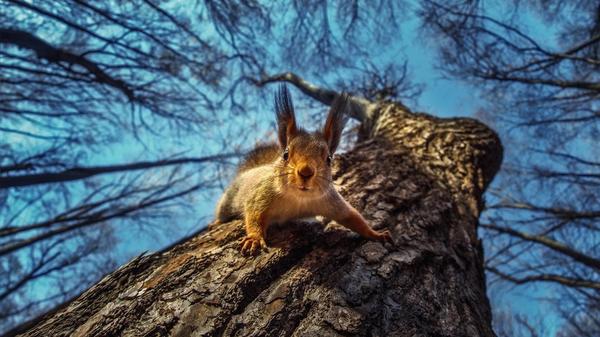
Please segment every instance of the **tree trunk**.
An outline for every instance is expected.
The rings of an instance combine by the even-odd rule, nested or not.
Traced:
[[[502,158],[502,147],[495,133],[480,122],[467,118],[441,119],[411,112],[400,104],[392,102],[372,103],[353,97],[351,115],[362,122],[361,139],[354,149],[338,157],[334,163],[334,179],[343,196],[360,211],[375,228],[390,228],[396,245],[368,241],[334,223],[324,224],[317,221],[298,221],[271,228],[268,234],[269,252],[248,259],[239,254],[239,242],[244,233],[241,221],[217,225],[160,253],[140,256],[106,277],[79,297],[21,329],[24,336],[485,336],[493,336],[490,307],[486,295],[482,247],[477,235],[478,218],[482,205],[482,194],[498,169]],[[286,80],[293,83],[306,93],[328,104],[336,93],[311,86],[289,73],[262,81]]]

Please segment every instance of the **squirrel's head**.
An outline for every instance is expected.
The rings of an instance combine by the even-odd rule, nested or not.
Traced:
[[[340,142],[342,131],[346,120],[345,113],[348,98],[346,94],[339,95],[332,104],[325,123],[321,130],[310,133],[298,127],[296,121],[293,104],[287,86],[281,85],[275,97],[275,110],[277,119],[279,143],[281,150],[281,154],[278,165],[280,178],[286,186],[295,188],[305,193],[324,193],[331,184],[331,165],[332,157]]]

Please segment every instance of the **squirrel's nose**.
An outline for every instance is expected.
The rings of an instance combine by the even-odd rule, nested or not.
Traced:
[[[300,175],[302,178],[307,179],[313,176],[314,174],[314,169],[307,165],[303,165],[297,172],[299,176]]]

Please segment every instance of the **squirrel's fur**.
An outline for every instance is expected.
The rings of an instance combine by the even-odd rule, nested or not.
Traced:
[[[391,242],[389,231],[375,232],[357,211],[341,197],[332,184],[330,164],[331,158],[339,143],[345,119],[344,114],[346,107],[347,95],[340,95],[333,103],[323,130],[311,133],[305,131],[297,127],[293,106],[288,90],[282,85],[275,99],[275,108],[277,119],[279,144],[270,144],[258,146],[248,154],[238,168],[237,175],[222,197],[217,207],[217,221],[222,223],[237,218],[244,218],[247,236],[242,242],[241,253],[257,253],[261,246],[266,246],[265,240],[266,230],[270,224],[281,223],[294,219],[321,215],[334,220],[367,238]]]

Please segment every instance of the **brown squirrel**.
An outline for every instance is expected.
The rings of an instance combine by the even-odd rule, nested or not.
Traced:
[[[265,237],[268,226],[274,223],[282,223],[292,219],[311,217],[320,215],[333,220],[367,238],[392,243],[390,232],[386,230],[379,232],[372,229],[358,211],[354,208],[334,189],[330,167],[333,154],[338,146],[346,119],[344,115],[348,98],[345,94],[338,96],[331,106],[324,128],[320,131],[310,133],[297,126],[292,101],[287,87],[282,84],[275,96],[275,110],[278,128],[279,145],[274,144],[259,146],[249,153],[240,165],[235,179],[222,196],[217,207],[217,221],[223,223],[243,216],[247,235],[241,242],[241,254],[255,254],[262,248],[266,247]]]

